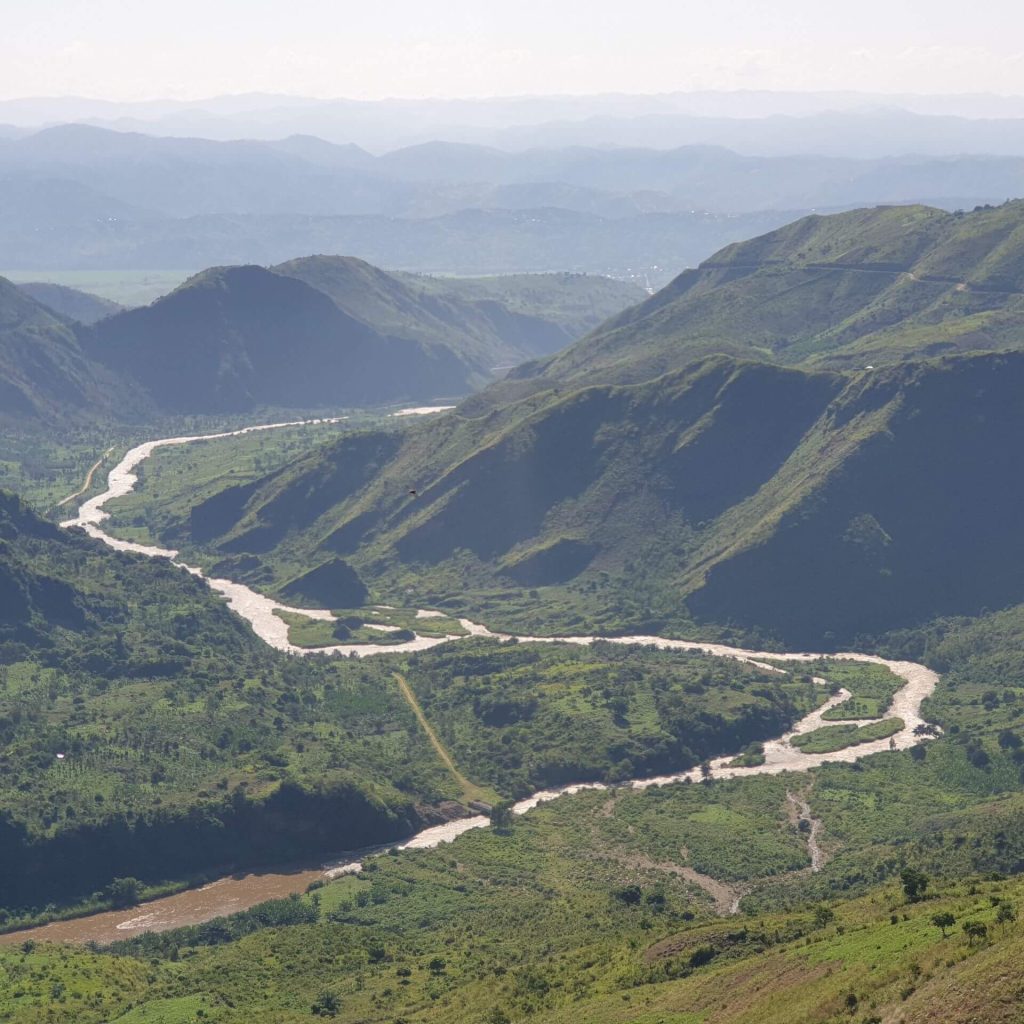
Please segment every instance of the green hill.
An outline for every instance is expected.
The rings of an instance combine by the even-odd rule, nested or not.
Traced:
[[[631,382],[653,377],[707,354],[719,352],[782,363],[850,369],[961,351],[1018,348],[1024,341],[1020,326],[1024,308],[1024,200],[962,214],[920,206],[880,207],[827,216],[810,216],[752,240],[728,246],[696,268],[685,272],[647,301],[618,315],[563,353],[518,371],[519,390],[570,382]]]
[[[289,659],[272,651],[201,582],[166,561],[116,553],[90,538],[43,521],[14,495],[0,491],[0,862],[0,921],[52,903],[103,902],[92,895],[119,875],[133,875],[149,885],[182,880],[214,866],[279,861],[388,841],[439,819],[428,804],[446,795],[447,776],[383,665]]]
[[[516,275],[502,278],[466,279],[432,278],[409,274],[390,274],[356,258],[337,256],[310,256],[274,266],[273,272],[299,279],[329,296],[341,310],[386,334],[450,348],[475,367],[480,384],[492,379],[494,367],[505,367],[558,350],[643,296],[643,291],[634,285],[596,276],[576,275]]]
[[[160,529],[169,541],[225,555],[255,555],[256,579],[278,586],[336,557],[355,567],[379,601],[411,586],[420,601],[484,615],[492,622],[543,630],[692,628],[693,623],[767,633],[792,644],[851,643],[854,638],[948,614],[970,614],[1024,599],[1023,550],[1015,515],[1024,495],[1013,459],[1024,438],[1024,410],[1016,397],[1024,383],[1024,354],[1005,353],[899,365],[851,377],[713,357],[645,384],[591,387],[562,396],[549,392],[487,416],[472,417],[460,411],[402,433],[351,434],[239,492],[232,500],[213,498],[190,510],[186,499]],[[521,588],[545,588],[532,599]]]
[[[116,404],[124,412],[142,404],[138,393],[104,368],[91,363],[82,350],[69,322],[5,279],[0,278],[0,419],[10,425],[31,423],[64,422],[110,414]]]
[[[304,283],[255,266],[208,269],[149,306],[112,316],[80,332],[84,349],[92,358],[138,381],[164,411],[184,413],[244,412],[265,407],[322,408],[434,398],[468,391],[472,369],[450,350],[400,338],[388,337],[341,311],[327,296]]]

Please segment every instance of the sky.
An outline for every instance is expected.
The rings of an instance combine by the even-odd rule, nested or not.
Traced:
[[[122,101],[162,98],[193,99],[222,94],[261,91],[330,98],[440,97],[613,92],[646,93],[705,89],[848,90],[927,93],[984,92],[1024,95],[1024,5],[1018,0],[860,0],[839,4],[829,0],[521,0],[499,4],[491,0],[183,0],[2,0],[4,30],[0,35],[0,98],[75,95]]]

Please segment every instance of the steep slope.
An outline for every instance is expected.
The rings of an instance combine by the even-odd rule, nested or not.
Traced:
[[[826,636],[841,642],[941,615],[973,614],[1019,602],[1024,596],[1024,543],[1017,516],[1024,497],[1018,454],[1024,441],[1024,408],[1019,397],[1024,381],[1024,353],[1011,353],[896,367],[854,379],[762,493],[727,515],[683,582],[690,611],[701,619],[765,627],[797,644]]]
[[[721,351],[788,364],[856,368],[908,358],[973,350],[1015,348],[1024,343],[1020,325],[1024,310],[1024,201],[953,215],[925,207],[884,207],[828,216],[811,216],[752,240],[727,247],[694,270],[687,271],[647,301],[621,314],[564,352],[542,364],[525,367],[518,375],[533,388],[555,381],[636,381],[650,378],[710,352]]]
[[[20,290],[60,316],[85,324],[92,324],[123,309],[119,303],[70,287],[48,282],[24,282],[17,285]]]
[[[343,311],[387,334],[452,347],[479,368],[485,380],[493,367],[508,366],[557,351],[606,318],[640,299],[643,293],[637,286],[604,278],[575,275],[531,275],[497,279],[477,286],[475,281],[390,274],[358,259],[339,256],[314,256],[290,261],[272,268],[275,273],[296,278],[327,294]]]
[[[850,377],[712,357],[643,385],[593,387],[561,396],[551,393],[475,418],[463,410],[402,434],[353,435],[310,455],[230,500],[195,509],[191,529],[181,522],[173,538],[237,557],[254,555],[260,581],[280,588],[302,572],[340,557],[355,568],[380,601],[409,586],[426,601],[555,632],[567,623],[636,630],[701,625],[768,634],[793,645],[850,644],[856,638],[946,615],[970,614],[1024,600],[1024,544],[1015,519],[1024,497],[1016,456],[1024,440],[1024,353],[1004,353],[906,364]],[[508,585],[549,588],[526,603]]]
[[[241,412],[269,406],[297,408],[336,407],[461,394],[468,390],[472,369],[448,349],[386,336],[341,311],[326,295],[299,281],[253,266],[212,269],[197,275],[169,295],[144,308],[124,312],[81,331],[83,347],[93,358],[137,380],[162,409],[173,412]]]
[[[125,415],[142,406],[140,395],[109,371],[91,362],[80,348],[74,332],[68,323],[7,280],[0,277],[0,420],[21,426],[89,418],[111,414],[115,408]]]
[[[312,454],[230,499],[211,498],[174,531],[175,538],[234,555],[255,554],[274,564],[281,584],[300,571],[340,556],[352,562],[367,580],[394,580],[409,568],[434,599],[467,600],[466,588],[485,589],[512,579],[529,586],[566,584],[587,570],[603,579],[599,602],[609,615],[619,602],[623,617],[655,614],[636,585],[650,556],[660,551],[658,574],[679,563],[703,524],[764,486],[843,385],[839,377],[713,358],[643,387],[595,387],[563,397],[552,395],[481,418],[452,414],[400,434],[353,435]]]

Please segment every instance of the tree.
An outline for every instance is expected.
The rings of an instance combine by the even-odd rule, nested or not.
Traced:
[[[931,923],[935,926],[940,928],[942,932],[943,938],[947,938],[947,929],[951,927],[956,923],[956,919],[952,913],[946,911],[934,914],[931,918]]]
[[[435,957],[428,964],[428,968],[431,973],[437,975],[444,973],[446,969],[446,962],[443,958]]]
[[[984,941],[987,938],[988,932],[987,926],[983,923],[975,921],[965,921],[962,926],[963,930],[969,941],[969,945],[973,945],[976,939]]]
[[[142,883],[134,877],[114,878],[107,889],[107,895],[113,906],[120,909],[135,906],[139,901],[142,889]]]
[[[908,902],[913,903],[920,901],[923,897],[929,883],[928,876],[915,868],[904,868],[900,875],[902,886]]]
[[[638,885],[633,884],[622,887],[615,892],[616,898],[628,906],[638,905],[641,901],[642,897],[642,891]]]
[[[710,763],[705,760],[699,766],[702,779],[703,782],[710,782],[712,778],[712,769]]]
[[[996,920],[1001,926],[1005,926],[1016,921],[1017,917],[1016,911],[1013,905],[1006,903],[1001,903],[996,914]]]
[[[834,911],[822,903],[815,908],[814,915],[817,928],[823,928],[833,921],[835,916]]]
[[[315,1016],[336,1017],[341,1007],[338,997],[328,990],[323,990],[318,996],[316,1001],[311,1008],[311,1013]]]
[[[495,804],[492,808],[490,814],[491,825],[495,832],[502,834],[508,834],[512,831],[512,827],[514,818],[513,811],[513,802],[510,800],[504,800]]]

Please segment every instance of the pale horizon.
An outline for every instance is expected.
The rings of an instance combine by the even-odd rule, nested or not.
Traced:
[[[264,93],[324,99],[462,99],[540,96],[642,95],[700,91],[855,92],[922,95],[976,93],[1009,96],[1024,94],[1024,10],[1006,0],[986,0],[965,18],[962,5],[945,0],[896,4],[865,0],[854,10],[826,11],[807,0],[782,0],[770,7],[747,0],[724,0],[714,6],[652,0],[640,14],[620,4],[567,1],[554,7],[526,0],[511,12],[488,10],[466,0],[451,0],[442,10],[405,0],[393,0],[359,11],[324,0],[297,0],[285,9],[271,2],[181,0],[170,16],[143,5],[126,10],[113,0],[10,0],[0,50],[0,99],[86,97],[114,102],[195,101],[219,96]]]

